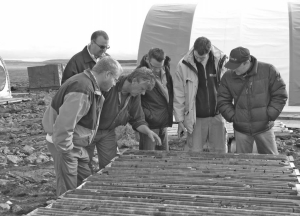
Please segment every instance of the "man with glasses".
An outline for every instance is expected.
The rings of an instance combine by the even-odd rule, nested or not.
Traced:
[[[174,111],[175,119],[178,123],[178,136],[181,137],[187,133],[187,142],[185,146],[185,151],[205,151],[204,147],[206,143],[210,151],[214,152],[227,153],[227,145],[225,123],[217,108],[217,91],[220,81],[221,76],[225,71],[224,64],[226,57],[221,51],[212,45],[210,40],[204,37],[198,37],[194,43],[194,45],[183,58],[179,61],[174,77]]]
[[[63,84],[67,79],[75,75],[84,71],[84,70],[93,68],[97,61],[105,56],[110,56],[105,52],[110,48],[109,43],[109,38],[106,32],[101,30],[97,31],[95,31],[91,36],[91,40],[89,44],[85,46],[83,50],[73,56],[69,61],[66,66],[65,70],[64,70],[61,83]]]
[[[160,137],[162,144],[163,145],[159,146],[146,135],[140,132],[139,150],[169,150],[168,139],[167,127],[172,127],[173,119],[173,83],[172,78],[170,72],[170,58],[166,56],[163,50],[159,48],[153,48],[149,50],[148,54],[144,55],[142,59],[138,68],[145,67],[151,69],[156,78],[156,82],[154,87],[152,91],[148,91],[143,95],[141,97],[141,102],[143,110],[145,115],[145,119],[148,124],[150,129],[154,132]]]

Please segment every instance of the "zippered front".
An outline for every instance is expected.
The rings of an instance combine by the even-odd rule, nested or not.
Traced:
[[[210,97],[209,93],[208,86],[207,73],[206,75],[207,72],[205,66],[204,68],[204,64],[203,66],[204,70],[205,78],[207,93],[207,95],[208,99],[207,97],[208,101],[208,105],[207,103],[209,112],[210,114],[210,102],[209,95]]]
[[[246,92],[247,102],[247,106],[250,107],[251,107],[250,98],[250,91],[252,84],[252,82],[249,83],[249,79],[246,80],[247,84],[245,85],[247,85]],[[252,117],[251,114],[251,109],[248,109],[248,113],[250,122],[251,122]],[[252,127],[250,123],[249,127],[249,130],[251,136],[252,134]]]

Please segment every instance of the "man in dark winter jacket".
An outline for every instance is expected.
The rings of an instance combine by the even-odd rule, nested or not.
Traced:
[[[218,108],[225,119],[229,122],[233,122],[237,147],[237,153],[251,153],[253,148],[253,142],[256,142],[258,153],[263,154],[278,154],[274,133],[272,129],[274,122],[281,112],[286,103],[287,97],[286,86],[279,73],[273,65],[266,63],[257,61],[255,57],[251,55],[247,48],[237,47],[231,51],[229,62],[224,66],[229,69],[223,76],[218,92]]]
[[[139,150],[169,150],[168,141],[167,127],[172,127],[173,119],[173,85],[172,78],[170,72],[170,58],[166,56],[163,50],[158,48],[152,48],[142,59],[138,68],[142,67],[146,67],[152,70],[153,74],[155,75],[156,81],[155,85],[152,91],[148,91],[143,95],[141,97],[141,102],[143,110],[145,115],[145,119],[149,126],[149,128],[159,136],[162,142],[161,146],[156,145],[146,134],[140,133],[140,137]]]
[[[83,50],[76,54],[69,60],[63,73],[62,80],[62,84],[69,78],[77,74],[82,72],[87,69],[92,69],[98,60],[105,56],[110,56],[105,52],[111,47],[107,44],[109,44],[109,38],[106,32],[101,30],[97,31],[95,31],[91,36],[91,40],[89,44],[85,46]]]

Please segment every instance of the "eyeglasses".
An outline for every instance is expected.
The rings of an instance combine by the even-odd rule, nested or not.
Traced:
[[[119,81],[119,79],[114,76],[113,73],[110,73],[113,78],[115,83],[118,83]]]
[[[163,68],[165,66],[163,65],[159,67],[153,66],[149,60],[149,64],[151,68],[155,70],[159,70]]]
[[[99,45],[94,41],[95,44],[101,49],[109,49],[111,47],[109,45],[105,46],[103,45]]]

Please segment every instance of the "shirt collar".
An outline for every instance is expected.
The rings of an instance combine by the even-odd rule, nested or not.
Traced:
[[[91,44],[90,42],[87,46],[87,50],[92,59],[97,63],[98,59],[92,54],[91,53],[89,49],[89,48]]]

